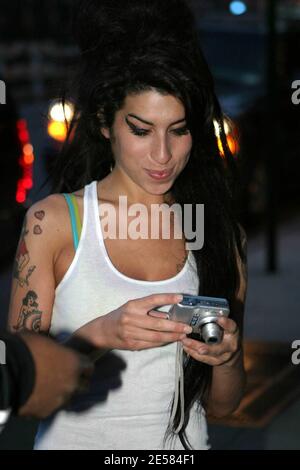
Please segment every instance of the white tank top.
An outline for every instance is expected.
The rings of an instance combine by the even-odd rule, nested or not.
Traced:
[[[163,449],[183,449],[178,436],[163,445],[163,440],[170,416],[171,404],[175,388],[175,370],[176,342],[162,347],[139,351],[115,350],[105,355],[97,362],[93,381],[89,391],[73,400],[72,404],[65,410],[60,411],[41,423],[35,441],[35,449],[125,450],[130,449],[158,450]],[[82,233],[75,256],[64,277],[56,289],[50,333],[58,335],[65,331],[71,334],[88,322],[119,307],[128,301],[156,293],[175,293],[198,294],[199,281],[194,257],[191,251],[184,267],[179,273],[170,279],[152,282],[133,279],[119,272],[112,263],[107,253],[102,234],[96,180],[85,187]],[[195,406],[191,410],[187,433],[189,440],[194,449],[207,449],[207,427],[204,409]]]

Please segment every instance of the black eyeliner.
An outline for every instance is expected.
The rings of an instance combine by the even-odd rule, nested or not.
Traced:
[[[150,131],[143,129],[141,129],[136,126],[127,119],[127,116],[125,119],[127,124],[129,127],[131,132],[135,135],[141,136],[142,135],[148,135],[146,134]],[[143,134],[138,134],[140,133],[145,133]]]
[[[140,136],[144,136],[148,134],[149,132],[149,130],[139,128],[129,121],[127,117],[125,117],[125,120],[130,129],[131,132],[135,135]],[[189,133],[189,130],[187,126],[183,126],[185,127],[178,128],[171,131],[179,136],[185,135]]]

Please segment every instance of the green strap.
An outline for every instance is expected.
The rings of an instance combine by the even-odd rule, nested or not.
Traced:
[[[68,205],[71,219],[71,222],[73,238],[74,247],[75,251],[76,251],[78,247],[82,229],[82,227],[79,214],[78,205],[76,199],[76,197],[72,194],[62,194],[65,198]]]

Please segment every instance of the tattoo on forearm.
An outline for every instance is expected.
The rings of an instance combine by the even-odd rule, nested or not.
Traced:
[[[12,327],[17,331],[25,329],[30,330],[37,333],[40,332],[41,324],[42,311],[38,310],[38,297],[35,292],[30,290],[22,300],[22,304],[17,322],[18,323]]]
[[[26,237],[29,233],[27,219],[26,215],[25,218],[21,233],[13,270],[13,276],[17,281],[14,293],[15,294],[17,287],[29,286],[29,279],[31,275],[36,268],[36,266],[34,265],[29,266],[30,260],[30,256],[27,248],[26,241]],[[34,213],[35,218],[39,220],[43,220],[45,216],[45,211],[41,210]],[[32,232],[36,235],[39,235],[43,233],[42,229],[40,225],[35,225]],[[26,267],[27,273],[25,270]]]

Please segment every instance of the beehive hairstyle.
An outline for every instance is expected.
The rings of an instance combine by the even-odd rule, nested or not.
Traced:
[[[234,209],[234,198],[236,183],[236,165],[228,147],[223,122],[223,115],[214,88],[214,81],[200,47],[193,15],[184,0],[80,0],[74,3],[73,32],[80,50],[79,62],[68,97],[75,102],[75,115],[69,129],[68,138],[58,159],[54,172],[54,191],[74,191],[96,179],[100,180],[107,176],[114,161],[110,142],[100,133],[100,126],[106,126],[112,131],[116,112],[122,109],[126,96],[151,90],[177,97],[184,105],[187,121],[193,140],[192,152],[188,163],[173,185],[172,193],[184,212],[184,204],[205,204],[205,242],[202,250],[194,250],[200,284],[199,295],[227,297],[232,308],[232,316],[239,324],[239,318],[235,318],[235,297],[239,282],[236,258],[236,246],[241,259],[245,260],[241,242],[241,236]],[[184,372],[185,408],[185,422],[179,436],[184,447],[188,449],[190,445],[185,432],[191,407],[196,403],[205,407],[208,400],[212,375],[212,367],[186,356]],[[218,123],[224,155],[221,159],[213,122]],[[180,416],[178,408],[173,427],[168,428],[166,436],[171,438]]]

